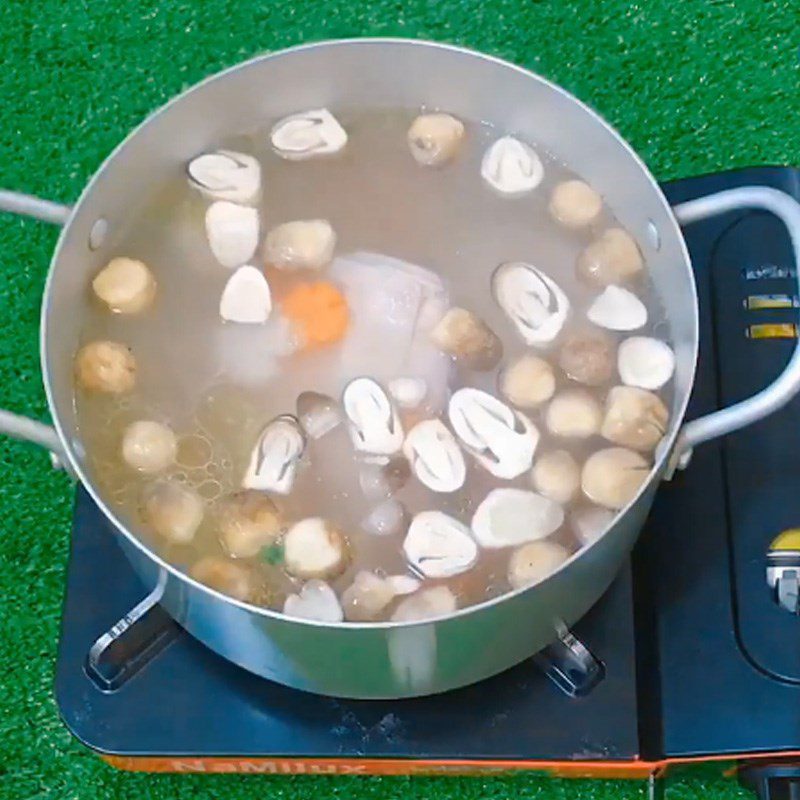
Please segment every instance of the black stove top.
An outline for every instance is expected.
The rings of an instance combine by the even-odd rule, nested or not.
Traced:
[[[478,685],[434,697],[397,701],[336,700],[301,693],[255,677],[215,655],[168,620],[149,619],[170,643],[113,691],[101,689],[85,667],[92,643],[143,598],[144,591],[118,547],[105,520],[84,491],[78,490],[56,680],[57,701],[66,724],[79,739],[97,751],[119,755],[378,757],[435,759],[622,760],[800,749],[800,618],[776,605],[765,582],[766,549],[780,530],[800,524],[800,401],[748,430],[698,449],[688,470],[663,486],[633,558],[601,601],[575,626],[574,634],[602,664],[601,679],[583,696],[566,696],[533,660]],[[795,322],[796,309],[748,310],[744,302],[749,295],[797,294],[787,237],[779,222],[765,213],[743,212],[690,226],[687,238],[695,265],[701,309],[701,358],[689,418],[737,400],[767,384],[789,359],[795,340],[746,338],[750,324]],[[679,181],[664,187],[672,203],[735,186],[756,183],[783,189],[800,197],[800,173],[790,169],[760,168]]]

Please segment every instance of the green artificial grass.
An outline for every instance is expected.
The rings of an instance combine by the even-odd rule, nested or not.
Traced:
[[[0,6],[0,185],[65,202],[74,200],[99,163],[132,126],[174,94],[219,69],[265,51],[323,38],[389,35],[451,41],[502,56],[547,75],[595,107],[631,141],[661,180],[751,164],[800,163],[800,118],[797,114],[799,8],[793,0],[682,0],[539,2],[528,0],[374,0],[368,4],[342,0],[105,2],[85,0],[6,0]],[[53,699],[52,682],[73,489],[65,475],[51,471],[47,456],[28,445],[0,439],[0,798],[219,798],[352,798],[359,800],[475,798],[629,798],[645,794],[640,783],[559,781],[524,775],[506,778],[373,778],[206,776],[149,776],[116,772],[76,744],[61,725]],[[47,225],[0,215],[0,406],[47,419],[37,354],[39,298],[57,231]],[[745,796],[736,785],[707,773],[671,783],[670,798]]]

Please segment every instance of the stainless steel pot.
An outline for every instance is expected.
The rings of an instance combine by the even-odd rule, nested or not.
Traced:
[[[796,254],[800,253],[800,207],[785,194],[765,188],[737,189],[670,208],[647,168],[619,135],[585,105],[543,78],[497,59],[450,46],[402,40],[358,40],[320,43],[257,58],[212,77],[169,103],[143,123],[109,156],[72,209],[9,192],[0,192],[0,208],[65,225],[49,270],[42,309],[41,350],[43,373],[54,429],[2,411],[0,431],[42,444],[79,477],[115,527],[119,544],[151,593],[139,610],[159,601],[189,632],[228,659],[259,675],[300,689],[336,696],[371,698],[402,697],[434,693],[478,681],[530,657],[583,615],[606,590],[638,536],[660,481],[678,465],[685,466],[694,445],[750,424],[782,406],[800,389],[800,356],[797,351],[777,382],[749,400],[681,426],[694,377],[698,345],[698,308],[690,262],[679,225],[743,207],[758,207],[778,215],[790,229]],[[576,555],[544,582],[439,619],[417,624],[324,624],[288,619],[273,611],[248,606],[200,585],[150,551],[118,520],[92,482],[78,435],[72,399],[72,364],[81,322],[75,311],[91,277],[107,259],[106,242],[143,201],[154,179],[184,168],[185,162],[233,132],[253,127],[297,109],[316,107],[415,107],[422,105],[446,108],[460,117],[484,120],[540,142],[603,192],[615,214],[640,242],[668,314],[677,360],[671,426],[648,483],[602,538]]]

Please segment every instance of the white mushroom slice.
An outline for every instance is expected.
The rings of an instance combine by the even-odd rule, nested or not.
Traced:
[[[217,591],[244,602],[252,600],[257,591],[257,582],[252,570],[243,564],[234,562],[229,559],[217,556],[205,556],[191,566],[189,573],[190,577]]]
[[[588,319],[594,324],[607,329],[617,331],[631,331],[639,329],[647,323],[648,315],[645,305],[633,292],[618,286],[610,285],[594,300],[587,312]]]
[[[531,491],[513,488],[499,488],[491,491],[477,508],[471,523],[472,531],[479,544],[484,547],[493,549],[517,545],[547,537],[560,528],[564,520],[564,511],[559,504],[544,496]]]
[[[589,457],[583,467],[581,482],[584,494],[591,500],[599,505],[615,510],[623,508],[634,498],[647,478],[650,468],[644,457],[635,451],[619,447],[613,447],[598,451]]]
[[[407,575],[395,575],[389,576],[385,579],[392,588],[395,595],[400,596],[411,594],[419,589],[422,584],[420,580]]]
[[[583,545],[587,545],[597,540],[613,521],[616,515],[612,510],[598,506],[587,506],[574,511],[570,516],[570,524],[576,536]]]
[[[451,615],[457,610],[457,598],[448,587],[440,585],[424,589],[409,596],[399,604],[390,620],[403,622],[420,621],[437,617]]]
[[[334,623],[341,622],[344,618],[343,610],[335,593],[328,584],[320,580],[311,580],[304,584],[299,593],[289,595],[284,602],[283,613],[291,617],[316,621]]]
[[[259,218],[257,209],[225,201],[217,201],[208,207],[205,217],[206,232],[210,248],[218,262],[228,268],[238,267],[250,261],[257,248],[259,232]]]
[[[355,575],[353,582],[342,594],[341,600],[345,618],[349,621],[358,622],[377,620],[396,596],[396,592],[388,579],[377,575],[371,571],[362,570]]]
[[[296,418],[289,415],[281,415],[271,422],[263,429],[252,452],[247,472],[243,481],[243,488],[271,491],[281,494],[288,494],[292,490],[298,463],[305,449],[305,439]]]
[[[413,519],[403,545],[404,552],[411,566],[418,572],[428,578],[444,578],[459,574],[471,568],[477,560],[478,548],[467,527],[453,517],[438,511],[424,511],[417,514]]]
[[[220,503],[217,513],[220,542],[229,555],[235,558],[249,558],[255,556],[266,546],[274,542],[280,535],[284,527],[282,515],[273,501],[263,493],[253,490],[245,490],[229,496]]]
[[[481,165],[481,175],[488,184],[501,194],[517,195],[532,191],[541,183],[544,175],[544,168],[541,160],[533,148],[512,136],[504,136],[493,143],[484,154]]]
[[[123,394],[132,390],[136,384],[137,362],[130,349],[126,345],[113,341],[101,340],[87,343],[77,352],[74,362],[74,372],[77,383],[85,390],[110,394]]]
[[[407,483],[411,471],[408,461],[402,456],[391,457],[386,464],[369,463],[363,464],[359,471],[359,484],[362,491],[367,498],[372,500],[387,499],[395,494]]]
[[[256,200],[260,192],[261,170],[258,160],[249,155],[227,150],[220,150],[199,156],[188,163],[187,170],[190,184],[197,189],[205,196],[214,200],[224,200],[239,203],[250,203]]]
[[[565,390],[556,395],[548,406],[545,415],[545,421],[548,428],[554,435],[571,438],[587,438],[599,432],[602,420],[602,410],[597,400],[585,391],[579,390]]]
[[[602,210],[602,197],[590,186],[581,180],[569,180],[558,184],[553,191],[549,205],[549,210],[552,217],[567,228],[576,229],[586,227],[595,221],[599,216]]]
[[[574,332],[567,337],[560,349],[558,363],[563,372],[572,380],[591,386],[599,386],[609,382],[615,370],[615,345],[603,331]]]
[[[293,576],[305,579],[318,578],[332,578],[341,573],[346,566],[348,558],[348,546],[343,534],[327,520],[319,517],[313,517],[302,520],[291,527],[284,538],[284,560],[286,570]]]
[[[151,304],[155,296],[157,285],[152,273],[146,264],[138,260],[124,257],[119,257],[111,260],[93,279],[92,286],[95,295],[114,312],[124,314],[133,314],[141,312]]]
[[[417,408],[425,398],[427,391],[427,385],[425,380],[421,378],[407,377],[400,377],[389,382],[388,386],[389,392],[393,398],[401,408],[408,409]]]
[[[570,308],[570,303],[566,295],[554,281],[534,266],[523,262],[508,262],[498,267],[492,277],[492,287],[495,299],[511,320],[526,343],[536,347],[545,347],[556,338],[565,324]]]
[[[675,368],[675,355],[671,348],[663,341],[649,337],[634,336],[627,339],[620,344],[617,357],[617,367],[623,383],[645,389],[654,390],[661,388],[672,378]]]
[[[342,403],[349,422],[350,434],[355,448],[358,452],[377,455],[391,455],[402,449],[403,439],[403,429],[397,414],[388,396],[378,383],[369,378],[356,378],[345,387]]]
[[[475,388],[463,388],[454,393],[448,407],[448,415],[453,429],[469,451],[484,468],[497,477],[507,479],[513,479],[530,469],[539,439],[539,432],[530,420],[519,412],[513,410],[491,395]]]
[[[177,450],[177,439],[171,428],[159,422],[147,420],[141,420],[132,423],[125,429],[122,440],[122,456],[127,464],[137,470],[147,473],[154,473],[162,471],[174,463]]]
[[[220,299],[219,312],[223,320],[237,323],[262,324],[266,322],[270,315],[272,308],[271,292],[265,276],[256,268],[247,265],[238,268],[229,278]]]
[[[452,159],[457,152],[464,136],[464,126],[461,121],[449,114],[443,113],[431,113],[418,116],[413,122],[408,131],[407,140],[412,155],[419,164],[427,166],[438,166]]]
[[[597,239],[588,245],[578,257],[577,266],[579,274],[587,280],[597,285],[606,286],[628,281],[641,272],[644,266],[642,255],[636,242],[628,232],[620,228],[612,228],[607,230]]]
[[[518,589],[538,583],[548,577],[569,558],[569,552],[562,546],[554,542],[546,541],[536,541],[525,544],[513,553],[509,561],[507,576],[509,583],[513,589]]]
[[[421,421],[409,431],[403,447],[403,451],[409,462],[414,475],[426,486],[433,491],[443,493],[453,492],[459,489],[464,483],[466,475],[466,467],[463,455],[454,437],[439,419]]]
[[[191,489],[175,481],[162,481],[146,487],[143,491],[142,500],[142,512],[146,523],[150,525],[157,534],[173,544],[187,544],[192,541],[204,517],[204,504],[199,495]]]
[[[347,142],[347,133],[329,110],[322,108],[294,114],[281,120],[271,129],[271,143],[276,153],[283,158],[289,160],[300,160],[337,153],[343,149]]]
[[[285,223],[269,231],[266,237],[264,247],[264,258],[266,263],[278,269],[290,271],[302,269],[319,270],[329,264],[333,256],[337,236],[328,220],[314,219],[312,220],[298,220]]]
[[[456,307],[449,309],[446,313],[431,331],[431,339],[436,347],[453,357],[467,368],[479,371],[488,371],[494,369],[501,359],[503,350],[501,341],[493,331],[478,317],[466,309]]]
[[[334,430],[342,421],[342,415],[336,402],[330,396],[311,391],[301,392],[297,399],[296,406],[298,419],[305,433],[312,439],[317,440]]]
[[[402,503],[395,499],[388,499],[373,508],[361,523],[361,528],[370,535],[383,536],[390,536],[397,535],[405,531],[407,522],[407,512]]]
[[[499,385],[500,391],[509,402],[518,407],[528,409],[535,408],[551,398],[555,391],[556,381],[552,366],[545,360],[533,355],[523,355],[503,369],[500,375]]]
[[[555,450],[538,457],[532,471],[531,476],[533,487],[540,493],[558,503],[563,505],[569,502],[580,488],[581,469],[574,457],[568,452],[564,450]]]
[[[602,436],[613,443],[643,451],[653,451],[666,432],[669,418],[669,411],[661,399],[650,391],[629,386],[618,386],[611,389],[606,401],[605,415],[600,432]]]

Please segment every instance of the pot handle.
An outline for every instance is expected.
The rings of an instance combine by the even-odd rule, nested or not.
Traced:
[[[5,434],[17,439],[28,441],[48,449],[54,466],[60,467],[68,465],[62,444],[56,431],[53,427],[33,419],[0,409],[0,434]],[[70,207],[24,194],[0,189],[0,210],[63,226],[67,221],[71,213]]]
[[[768,416],[783,407],[800,391],[800,339],[788,364],[774,382],[751,397],[727,407],[686,423],[679,433],[670,463],[669,473],[676,467],[682,469],[688,465],[693,448],[697,445],[740,429]],[[768,211],[780,219],[786,226],[791,242],[800,292],[800,204],[791,195],[773,188],[753,186],[727,190],[676,205],[673,210],[679,224],[685,225],[732,211],[751,209]]]

